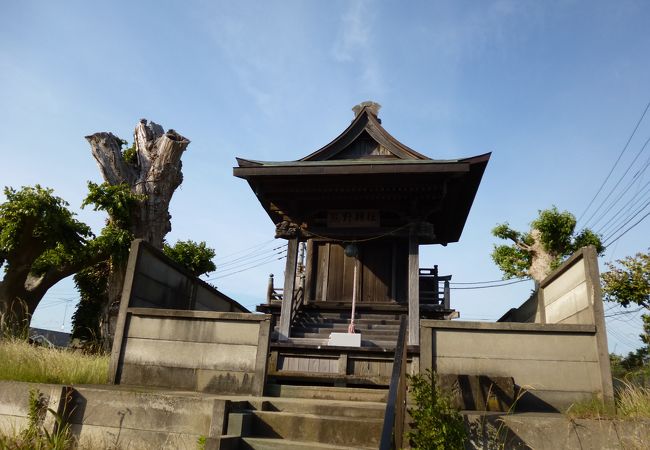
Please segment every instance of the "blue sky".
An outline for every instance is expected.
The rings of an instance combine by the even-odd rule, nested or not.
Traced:
[[[245,182],[231,176],[236,156],[266,160],[293,160],[310,153],[336,137],[352,120],[351,106],[368,99],[384,105],[379,114],[387,130],[405,144],[433,158],[454,158],[494,152],[459,244],[422,249],[422,267],[437,264],[456,281],[481,281],[501,278],[489,255],[495,241],[489,230],[506,219],[514,228],[525,229],[539,210],[555,205],[580,216],[612,167],[649,100],[650,3],[642,1],[521,1],[394,1],[136,2],[40,1],[2,2],[0,36],[0,185],[17,187],[38,183],[52,188],[98,232],[104,219],[101,214],[79,209],[88,180],[101,181],[84,135],[108,130],[129,141],[138,119],[144,117],[183,134],[192,141],[183,158],[184,181],[171,203],[173,229],[167,240],[187,239],[204,240],[217,251],[219,265],[233,260],[235,251],[272,240],[274,228]],[[465,319],[495,319],[527,298],[532,282],[498,288],[452,292],[452,303]],[[251,307],[263,300],[268,273],[282,274],[281,260],[213,281],[220,289]],[[69,279],[53,288],[34,318],[34,325],[67,330],[76,295]],[[633,313],[608,317],[610,350],[622,353],[638,346],[639,318]],[[650,218],[611,245],[602,263],[649,248]],[[650,135],[650,118],[645,118],[602,193],[607,194]],[[639,171],[650,155],[646,148],[624,178],[639,174],[628,194],[637,193],[650,176]],[[616,191],[592,220],[618,209]],[[586,221],[601,202],[598,198],[581,223],[599,228],[609,217],[594,225]]]

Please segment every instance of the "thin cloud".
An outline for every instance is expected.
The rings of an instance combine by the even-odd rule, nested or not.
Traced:
[[[379,62],[375,54],[373,35],[374,16],[367,0],[357,0],[349,2],[349,6],[340,19],[340,30],[332,49],[332,54],[335,61],[344,64],[354,64],[358,67],[360,83],[365,94],[376,96],[384,92]]]
[[[334,46],[333,53],[334,58],[340,62],[346,62],[353,61],[356,55],[367,50],[369,45],[370,35],[369,24],[365,21],[368,16],[367,9],[367,1],[362,0],[350,2],[350,6],[341,19],[341,30]]]

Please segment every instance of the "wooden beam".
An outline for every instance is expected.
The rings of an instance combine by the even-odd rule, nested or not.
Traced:
[[[295,284],[298,250],[298,238],[293,238],[288,240],[287,258],[286,263],[282,304],[279,328],[279,340],[285,340],[289,338],[291,322],[291,314],[293,307],[293,296],[295,288]]]
[[[242,178],[273,176],[306,176],[310,175],[321,176],[335,175],[388,174],[399,174],[403,173],[410,174],[433,173],[466,173],[470,171],[470,163],[455,162],[419,161],[418,162],[394,163],[387,163],[373,162],[373,164],[333,164],[295,163],[291,165],[281,166],[277,165],[273,166],[241,167],[233,169],[233,175]]]
[[[412,233],[409,237],[408,273],[408,304],[409,308],[408,325],[408,345],[419,345],[419,247],[417,234]]]

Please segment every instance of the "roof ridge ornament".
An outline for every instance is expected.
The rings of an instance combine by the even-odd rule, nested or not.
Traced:
[[[374,115],[374,117],[378,119],[378,113],[381,108],[381,104],[371,101],[364,101],[359,104],[354,106],[352,110],[355,114],[355,118],[358,117],[364,108]]]

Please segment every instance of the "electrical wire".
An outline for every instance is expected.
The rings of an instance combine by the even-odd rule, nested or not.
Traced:
[[[645,210],[650,204],[650,196],[648,196],[646,203],[639,208],[635,210],[630,211],[630,213],[622,220],[620,224],[617,222],[615,226],[619,226],[615,229],[605,234],[604,240],[606,241],[614,235]]]
[[[624,315],[636,313],[645,309],[647,309],[643,307],[639,307],[639,308],[628,310],[623,311],[619,311],[615,313],[605,315],[606,318],[620,316],[620,315]]]
[[[258,263],[264,261],[268,259],[272,260],[276,255],[281,255],[287,251],[285,250],[269,255],[238,265],[230,267],[221,271],[215,271],[215,277],[217,277],[224,273],[227,273],[237,269],[244,268]],[[283,257],[287,257],[284,254]]]
[[[485,281],[467,282],[450,282],[451,285],[474,285],[485,284],[500,283],[506,281],[503,279],[500,279],[496,280]],[[522,281],[531,279],[529,278],[521,278]]]
[[[220,270],[226,267],[233,265],[233,264],[238,265],[243,262],[252,259],[261,257],[262,255],[266,255],[275,254],[276,251],[284,248],[283,252],[286,251],[287,244],[286,244],[261,252],[254,252],[232,260],[218,265],[217,270]]]
[[[275,258],[243,269],[233,272],[219,275],[219,276],[210,279],[205,281],[210,281],[225,278],[254,268],[273,262],[277,260],[281,260],[286,258],[286,256],[280,256],[282,257]]]
[[[258,244],[233,252],[229,254],[225,255],[215,258],[215,261],[217,261],[228,258],[232,256],[237,255],[246,251],[263,247],[275,241],[277,239],[273,239],[269,240],[262,243]]]
[[[615,242],[634,228],[650,215],[650,211],[641,218],[641,219],[628,228],[622,233],[612,240],[605,243],[604,246],[606,247],[610,245]]]
[[[639,196],[640,193],[648,187],[650,187],[650,180],[645,185],[641,187],[639,191],[633,196],[618,210],[612,215],[608,221],[595,232],[602,235],[608,233],[613,227],[617,225],[619,220],[622,216],[623,212],[634,208],[641,201],[645,199],[644,195]],[[649,188],[647,194],[650,194],[650,190]],[[634,203],[631,205],[629,204]]]
[[[638,158],[645,149],[650,141],[650,138],[648,138],[643,145],[632,161],[628,166],[624,173],[620,176],[618,180],[605,198],[600,204],[598,208],[596,209],[585,223],[586,227],[589,224],[591,220],[595,215],[605,204],[610,197],[616,190],[625,177],[629,172]]]
[[[484,289],[505,286],[515,284],[530,280],[530,278],[524,278],[526,279],[522,279],[514,281],[504,283],[485,286],[462,287],[450,287],[450,289],[455,290],[465,290]]]
[[[589,209],[600,193],[612,174],[629,145],[645,116],[647,112],[650,107],[650,102],[648,102],[642,114],[628,139],[626,143],[608,174],[596,193],[591,200],[583,212],[578,218],[577,223],[579,223]]]

